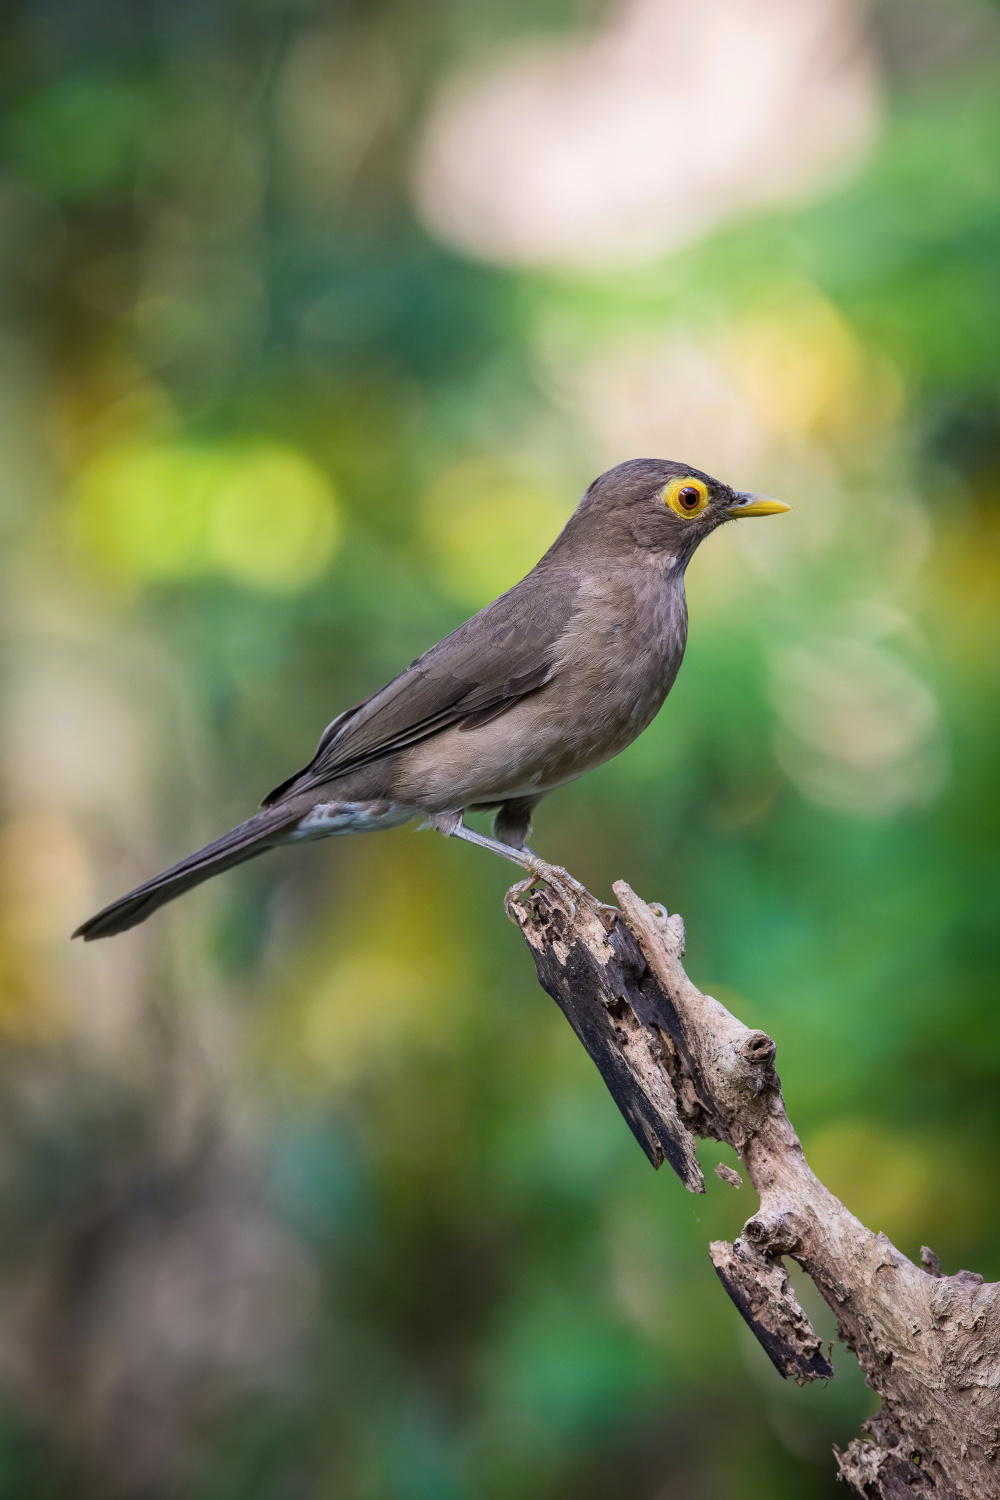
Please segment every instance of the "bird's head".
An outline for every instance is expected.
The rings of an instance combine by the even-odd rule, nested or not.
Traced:
[[[775,514],[791,509],[787,504],[765,496],[737,490],[688,465],[668,460],[638,459],[624,462],[600,476],[592,483],[556,545],[560,550],[575,551],[581,546],[602,556],[633,552],[636,547],[671,554],[685,565],[702,539],[729,520]]]

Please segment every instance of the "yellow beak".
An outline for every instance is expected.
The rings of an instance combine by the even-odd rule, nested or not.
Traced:
[[[777,499],[748,492],[736,492],[737,504],[727,509],[726,513],[729,517],[762,516],[782,513],[790,511],[791,507]]]

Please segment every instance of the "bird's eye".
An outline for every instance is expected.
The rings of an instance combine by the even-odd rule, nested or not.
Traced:
[[[677,514],[685,518],[692,518],[702,513],[710,502],[707,487],[704,482],[693,477],[685,477],[671,481],[663,493],[663,501]]]

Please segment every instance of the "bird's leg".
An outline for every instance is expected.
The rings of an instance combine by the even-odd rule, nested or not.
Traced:
[[[541,859],[525,845],[517,848],[477,832],[464,824],[461,813],[446,813],[429,816],[428,824],[445,836],[457,837],[505,858],[528,872],[528,878],[514,885],[505,896],[505,909],[510,916],[510,903],[524,895],[540,881],[544,882],[567,908],[571,917],[575,915],[577,901],[591,908],[610,930],[618,916],[617,909],[600,902],[562,867],[552,865]]]

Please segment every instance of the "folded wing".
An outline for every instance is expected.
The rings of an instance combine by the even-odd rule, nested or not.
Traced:
[[[574,612],[580,582],[572,569],[535,571],[427,652],[388,685],[337,718],[326,728],[311,763],[272,791],[263,806],[273,806],[293,789],[297,794],[400,751],[453,726],[472,729],[490,721],[551,680],[557,668],[560,644]]]

